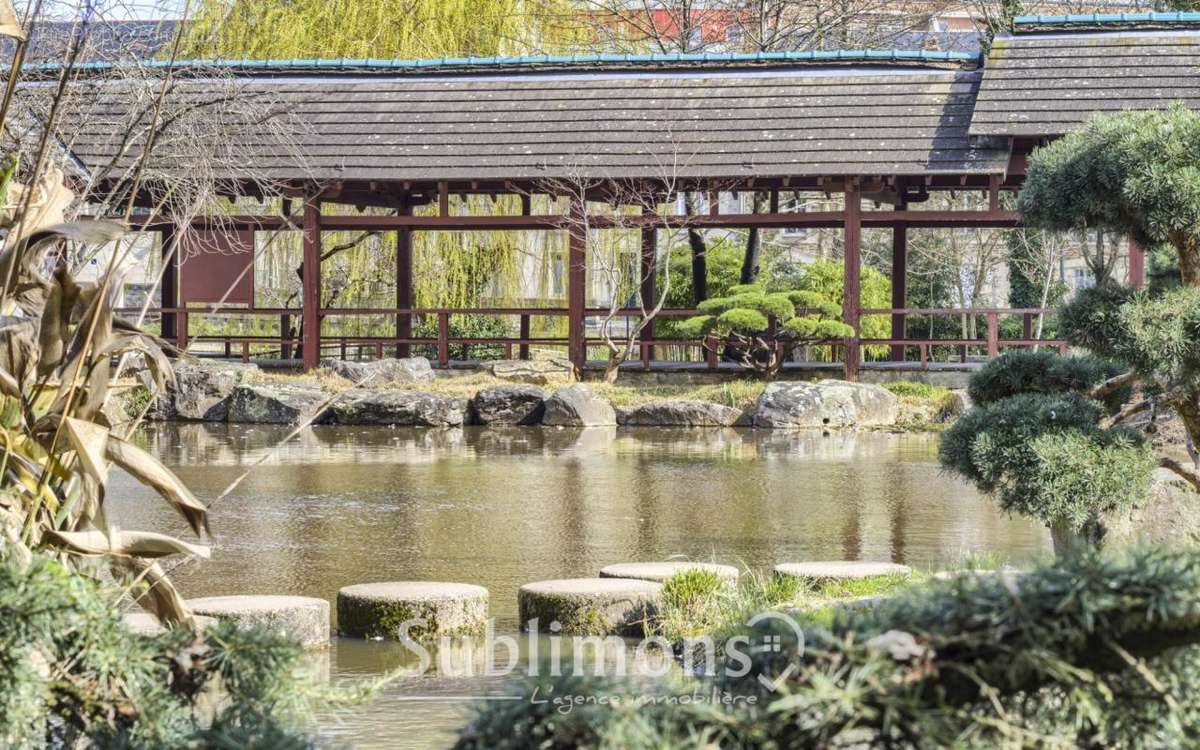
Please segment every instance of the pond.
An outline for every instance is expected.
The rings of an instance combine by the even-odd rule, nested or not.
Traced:
[[[392,580],[469,581],[489,588],[498,629],[516,632],[518,585],[536,580],[592,576],[606,564],[680,557],[765,570],[780,562],[826,559],[890,560],[932,570],[972,553],[987,553],[1017,563],[1048,553],[1048,536],[1031,522],[1007,517],[970,487],[941,472],[936,462],[937,436],[925,434],[786,432],[731,430],[472,428],[449,430],[316,427],[272,451],[290,429],[256,425],[149,425],[139,438],[208,503],[244,472],[261,461],[233,493],[211,507],[216,545],[212,560],[185,564],[171,574],[188,597],[228,594],[294,594],[335,599],[338,588],[355,583]],[[447,745],[471,708],[465,697],[496,689],[496,680],[428,676],[394,682],[371,707],[321,717],[325,737],[357,747],[426,748]],[[109,492],[112,520],[123,527],[188,534],[178,519],[157,498],[125,476]],[[394,644],[340,640],[329,654],[332,676],[379,675],[401,664],[407,653]]]

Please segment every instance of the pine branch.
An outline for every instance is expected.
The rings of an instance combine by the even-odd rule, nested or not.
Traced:
[[[1200,472],[1185,466],[1174,458],[1163,456],[1160,460],[1160,466],[1169,470],[1192,485],[1200,493]]]
[[[1099,400],[1113,393],[1123,387],[1137,381],[1140,377],[1139,373],[1135,370],[1131,370],[1108,379],[1094,387],[1089,394],[1092,399]]]

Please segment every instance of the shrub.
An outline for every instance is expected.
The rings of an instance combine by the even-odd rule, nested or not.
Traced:
[[[171,748],[228,747],[310,748],[312,741],[301,729],[316,700],[346,700],[350,694],[319,688],[315,681],[300,676],[302,651],[298,644],[277,635],[221,623],[199,634],[185,625],[155,636],[137,635],[123,626],[115,592],[49,558],[35,556],[22,562],[6,557],[0,542],[0,746],[7,748],[138,747]],[[221,699],[214,709],[206,709],[217,691]]]
[[[806,344],[853,335],[853,329],[836,318],[841,312],[832,301],[808,290],[769,293],[760,285],[740,285],[732,288],[730,295],[706,300],[698,306],[700,314],[689,318],[679,325],[679,332],[686,336],[705,339],[705,347],[712,349],[769,379],[774,377],[796,348]],[[799,304],[811,310],[802,315],[796,314]]]
[[[536,684],[539,696],[604,696],[561,713],[550,699],[487,702],[458,738],[458,750],[505,748],[750,748],[1127,747],[1135,750],[1191,746],[1193,728],[1200,720],[1200,701],[1194,688],[1200,669],[1194,613],[1200,605],[1200,558],[1193,552],[1143,550],[1123,558],[1078,555],[1013,579],[1000,576],[970,576],[911,589],[880,605],[841,610],[827,626],[805,625],[802,634],[772,618],[755,627],[755,644],[773,638],[772,646],[752,650],[750,670],[717,678],[713,694],[756,698],[727,705],[681,700],[656,692],[646,701],[640,685],[567,677],[520,686],[526,697]],[[758,678],[775,678],[771,691]]]
[[[1033,463],[1030,442],[1041,434],[1074,430],[1085,433],[1097,432],[1101,409],[1096,403],[1076,394],[1043,395],[1039,394],[1019,394],[985,406],[976,407],[960,418],[942,434],[938,456],[943,466],[950,468],[974,483],[981,491],[991,493],[1002,489],[1007,479],[1030,469]],[[1013,509],[1014,503],[1001,499],[1006,509]],[[986,450],[976,446],[978,441],[986,441]]]
[[[1094,386],[1124,371],[1125,367],[1119,363],[1092,356],[1063,357],[1053,350],[1013,350],[1005,353],[981,367],[969,380],[968,395],[974,404],[984,406],[1021,393],[1034,393],[1051,394],[1087,391]],[[1125,388],[1107,397],[1106,405],[1114,411],[1132,395],[1132,388]]]
[[[1157,460],[1138,434],[1122,427],[1102,428],[1101,423],[1102,405],[1074,392],[1048,393],[1023,392],[977,406],[954,423],[943,435],[938,454],[942,465],[960,474],[983,492],[995,495],[1004,510],[1021,514],[1046,524],[1053,530],[1056,550],[1062,553],[1079,543],[1079,537],[1098,543],[1103,539],[1103,515],[1129,506],[1145,497]]]

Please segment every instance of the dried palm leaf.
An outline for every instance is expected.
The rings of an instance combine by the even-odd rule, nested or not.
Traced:
[[[156,558],[178,554],[191,555],[207,559],[210,555],[210,548],[205,545],[194,545],[166,535],[150,532],[124,531],[113,529],[106,532],[98,530],[67,532],[55,530],[48,531],[43,537],[45,541],[71,553],[85,555],[121,555],[145,558]]]
[[[129,442],[110,434],[106,446],[106,455],[111,462],[119,466],[140,482],[152,487],[182,515],[196,534],[208,533],[207,509],[175,475],[153,456]]]
[[[132,593],[137,603],[164,623],[170,625],[185,621],[192,617],[191,610],[157,563],[132,557],[113,556],[109,565],[120,579],[131,578],[134,582]]]

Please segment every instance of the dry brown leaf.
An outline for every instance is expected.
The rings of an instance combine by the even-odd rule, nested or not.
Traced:
[[[63,430],[80,461],[81,466],[97,483],[102,484],[106,481],[109,464],[106,455],[106,448],[109,435],[108,430],[94,423],[80,419],[68,417],[63,422]]]
[[[192,612],[159,565],[151,561],[125,557],[113,557],[110,562],[115,575],[122,577],[129,576],[140,580],[133,593],[136,602],[146,610],[157,617],[160,622],[171,625],[188,620],[192,617]]]
[[[156,558],[179,554],[192,555],[206,559],[210,557],[210,547],[203,545],[194,545],[169,536],[152,532],[124,531],[112,529],[107,534],[100,530],[91,530],[71,532],[52,530],[45,533],[44,540],[70,552],[88,555],[120,555],[145,558]]]
[[[177,477],[153,456],[129,442],[110,434],[106,447],[108,459],[132,475],[139,481],[157,490],[185,519],[197,535],[208,532],[208,520],[206,508]]]
[[[0,0],[0,36],[4,36],[15,39],[22,40],[26,40],[26,33],[20,22],[13,5],[12,0]]]

